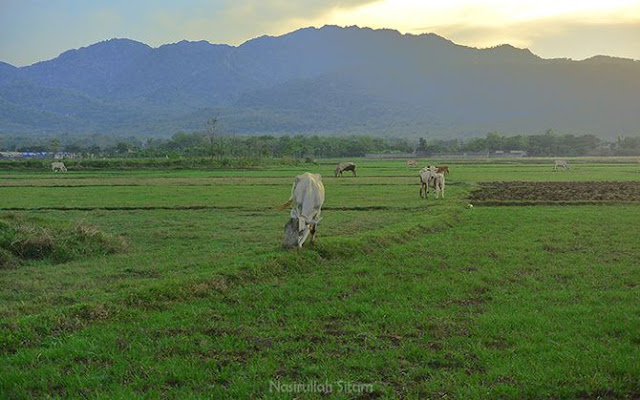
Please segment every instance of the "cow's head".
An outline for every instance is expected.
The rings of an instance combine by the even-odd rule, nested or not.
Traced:
[[[288,248],[295,247],[301,247],[307,238],[310,232],[310,227],[304,218],[292,216],[289,221],[285,225],[285,234],[283,244],[283,246]]]

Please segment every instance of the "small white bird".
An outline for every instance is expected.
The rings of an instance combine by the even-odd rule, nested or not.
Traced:
[[[469,203],[467,207],[467,208],[472,209],[473,209],[474,206],[473,205]]]

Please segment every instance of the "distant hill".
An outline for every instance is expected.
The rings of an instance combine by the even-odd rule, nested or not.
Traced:
[[[155,48],[129,39],[113,39],[63,53],[55,59],[19,68],[0,62],[0,133],[102,133],[168,135],[180,130],[202,129],[206,120],[217,114],[225,131],[242,134],[315,133],[345,134],[358,133],[420,137],[472,136],[496,130],[505,133],[539,133],[549,128],[566,133],[591,133],[603,137],[640,134],[640,61],[600,56],[585,60],[543,59],[526,50],[507,45],[482,50],[458,45],[434,34],[404,35],[392,30],[374,30],[366,28],[326,26],[320,29],[306,28],[278,37],[263,36],[236,47],[184,41]]]

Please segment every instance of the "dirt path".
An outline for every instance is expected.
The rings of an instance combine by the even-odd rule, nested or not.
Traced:
[[[640,202],[640,182],[635,181],[625,182],[614,181],[610,182],[532,182],[514,181],[512,182],[491,182],[481,183],[479,188],[472,192],[469,199],[474,204],[498,205],[503,204],[531,204],[608,203],[618,203]]]

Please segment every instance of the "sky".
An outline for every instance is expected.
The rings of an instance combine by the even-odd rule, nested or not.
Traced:
[[[527,48],[543,58],[570,58],[579,60],[598,55],[606,55],[640,60],[640,0],[512,0],[508,1],[440,0],[136,0],[0,0],[0,60],[16,66],[23,66],[54,58],[66,50],[82,47],[111,38],[129,38],[155,47],[184,40],[239,45],[248,40],[263,35],[281,35],[303,27],[331,25],[395,29],[405,34],[435,33],[462,45],[483,48],[507,43],[522,48]]]

